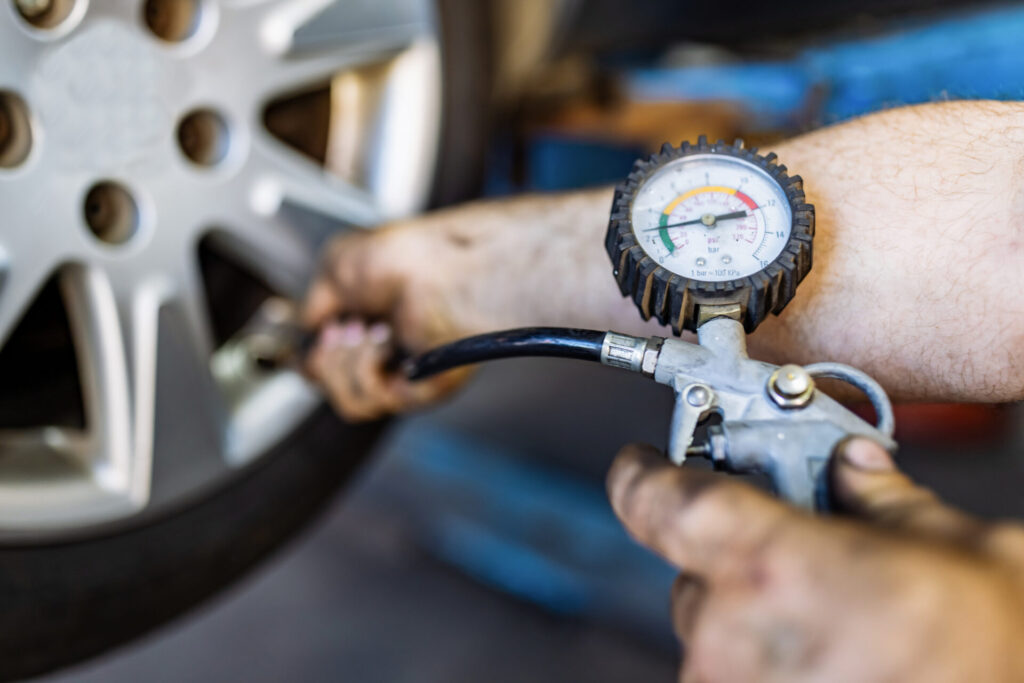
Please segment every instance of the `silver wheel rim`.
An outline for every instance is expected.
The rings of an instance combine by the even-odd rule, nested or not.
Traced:
[[[0,432],[0,538],[72,529],[127,518],[148,507],[168,504],[223,479],[263,454],[307,416],[320,399],[295,373],[281,372],[240,377],[210,370],[218,365],[198,260],[198,243],[211,234],[230,255],[283,294],[298,298],[305,288],[325,226],[341,229],[367,227],[421,208],[429,191],[438,137],[441,77],[437,33],[431,0],[377,0],[371,4],[325,0],[198,0],[199,15],[186,40],[162,41],[145,25],[141,0],[77,0],[56,26],[35,27],[16,9],[19,1],[35,6],[40,0],[0,0],[0,93],[22,104],[30,144],[19,160],[0,167],[0,348],[44,285],[57,273],[75,343],[87,425],[85,431],[56,427]],[[274,137],[263,124],[263,112],[272,99],[333,78],[331,148],[333,175]],[[202,166],[186,157],[174,131],[185,116],[204,109],[216,112],[229,130],[225,149],[216,164]],[[105,182],[126,190],[135,202],[130,229],[115,233],[90,230],[82,209],[91,188]]]

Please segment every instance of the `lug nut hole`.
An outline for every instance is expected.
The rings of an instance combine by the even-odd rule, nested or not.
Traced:
[[[177,136],[180,147],[185,156],[194,163],[201,166],[214,166],[222,162],[227,155],[230,142],[230,132],[226,119],[216,112],[205,108],[192,112],[184,117],[178,127]]]
[[[165,41],[174,43],[186,41],[195,34],[200,24],[201,12],[201,0],[146,0],[143,11],[144,20],[149,29],[159,38]]]
[[[11,92],[0,90],[0,168],[13,168],[23,163],[28,156],[32,145],[32,133],[27,106],[19,96]]]
[[[138,231],[140,220],[138,205],[130,192],[118,183],[106,181],[93,186],[86,196],[83,209],[85,221],[90,231],[99,239],[107,244],[118,245],[123,244],[132,238]]]
[[[12,0],[15,8],[23,19],[36,28],[47,30],[58,28],[72,13],[78,0]]]

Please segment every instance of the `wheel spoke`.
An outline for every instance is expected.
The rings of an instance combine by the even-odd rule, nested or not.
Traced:
[[[89,459],[93,476],[105,488],[129,494],[137,506],[144,504],[148,496],[153,434],[153,414],[155,395],[155,359],[157,344],[157,319],[160,303],[159,293],[150,289],[117,291],[107,274],[95,267],[71,266],[62,270],[60,282],[78,357],[87,427],[90,437]]]
[[[345,224],[367,227],[377,224],[383,217],[373,197],[368,193],[334,176],[265,133],[261,133],[254,139],[252,164],[254,180],[252,191],[252,209],[261,215],[268,216],[276,214],[286,202]]]
[[[292,0],[279,3],[268,11],[261,22],[260,32],[264,47],[270,51],[259,75],[259,83],[266,98],[318,83],[327,83],[337,72],[371,64],[384,62],[397,55],[431,30],[431,18],[421,3],[404,0],[382,0],[371,3],[333,2],[329,0]]]
[[[372,194],[388,219],[410,215],[420,209],[428,200],[432,172],[437,150],[436,144],[440,123],[439,76],[441,69],[440,54],[436,44],[424,40],[413,45],[388,65],[386,80],[379,73],[347,72],[338,76],[332,83],[332,124],[327,153],[327,166],[347,178],[359,178],[359,184]]]
[[[408,0],[376,0],[372,2],[357,3],[335,0],[313,0],[307,3],[305,21],[294,23],[293,47],[307,49],[365,41],[369,38],[389,40],[395,43],[402,40],[408,42],[413,38],[425,35],[431,30],[432,18],[427,4]],[[316,9],[319,4],[319,11],[309,12],[309,9]],[[303,15],[296,13],[297,18]]]

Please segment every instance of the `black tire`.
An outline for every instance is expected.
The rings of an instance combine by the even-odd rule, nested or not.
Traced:
[[[307,525],[343,485],[371,451],[382,425],[354,427],[341,422],[323,407],[300,428],[237,477],[219,487],[197,493],[189,503],[156,515],[143,515],[133,521],[59,541],[0,545],[0,681],[36,676],[101,653],[140,636],[188,610],[236,580]],[[486,5],[472,0],[438,0],[444,63],[443,124],[433,201],[437,205],[468,198],[479,188],[487,132],[490,75]]]
[[[441,149],[435,171],[435,181],[430,201],[431,206],[439,207],[477,197],[483,187],[486,152],[492,125],[490,115],[494,56],[492,52],[490,3],[473,0],[438,0],[438,15],[440,20],[441,42],[445,49],[443,105],[444,117],[439,144]]]
[[[201,602],[236,579],[303,527],[331,498],[370,451],[382,425],[353,427],[342,423],[323,407],[287,440],[233,480],[184,508],[112,532],[49,545],[4,546],[0,553],[0,681],[35,676],[97,654],[143,634]]]

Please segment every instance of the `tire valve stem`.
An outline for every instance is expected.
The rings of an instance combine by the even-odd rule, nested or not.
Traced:
[[[258,379],[266,374],[297,363],[307,344],[307,335],[297,322],[297,315],[294,303],[282,298],[270,298],[265,301],[241,329],[215,352],[210,364],[216,377],[223,384],[236,384]]]
[[[686,457],[701,457],[710,458],[712,455],[712,449],[710,443],[706,443],[687,447],[686,452]]]

